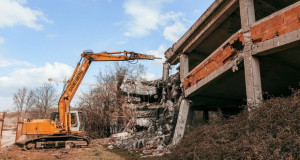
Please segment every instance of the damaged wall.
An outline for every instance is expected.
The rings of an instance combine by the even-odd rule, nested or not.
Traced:
[[[244,40],[243,35],[242,33],[239,33],[235,36],[226,44],[213,53],[207,58],[203,61],[194,69],[190,72],[184,80],[184,88],[186,89],[194,85],[202,79],[204,78],[224,65],[235,58],[239,51],[243,50],[245,44]]]
[[[182,98],[182,92],[180,86],[179,73],[166,77],[166,81],[161,80],[147,81],[135,81],[125,80],[121,86],[123,96],[127,97],[127,101],[122,106],[122,108],[130,108],[132,116],[125,128],[123,133],[119,133],[112,136],[117,141],[113,144],[119,147],[126,148],[130,150],[141,149],[145,157],[146,156],[160,154],[164,154],[167,150],[167,145],[171,142],[176,124],[179,106]],[[152,92],[139,91],[144,88]],[[157,97],[155,98],[141,98],[143,97]]]

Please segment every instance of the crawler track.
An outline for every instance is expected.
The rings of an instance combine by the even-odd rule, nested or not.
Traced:
[[[25,150],[36,149],[56,148],[62,148],[68,146],[72,148],[75,147],[86,147],[89,145],[90,141],[91,140],[87,137],[84,137],[76,135],[57,135],[55,136],[47,136],[38,138],[25,142],[24,147]]]

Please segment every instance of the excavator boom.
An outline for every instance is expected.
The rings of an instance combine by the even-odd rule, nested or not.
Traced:
[[[89,142],[89,138],[81,135],[83,131],[82,126],[83,126],[81,121],[83,118],[82,112],[70,110],[70,104],[89,67],[92,61],[122,61],[145,60],[149,60],[160,59],[151,55],[149,55],[127,51],[121,52],[106,52],[94,53],[90,51],[84,51],[81,55],[80,61],[77,64],[71,77],[67,82],[63,92],[59,100],[58,107],[58,112],[53,112],[50,119],[42,119],[32,120],[31,122],[27,122],[21,123],[23,128],[17,131],[18,135],[30,137],[34,136],[36,138],[27,139],[24,144],[24,149],[39,148],[57,147],[66,146],[88,146]],[[22,139],[21,137],[16,139]]]
[[[146,55],[144,54],[127,51],[119,52],[106,52],[94,53],[90,50],[86,50],[81,54],[81,58],[76,67],[71,77],[66,86],[66,88],[60,98],[58,106],[59,110],[60,119],[62,130],[62,132],[70,132],[70,118],[69,114],[70,108],[70,104],[76,92],[92,61],[121,61],[142,60],[149,60],[160,59],[152,55]]]

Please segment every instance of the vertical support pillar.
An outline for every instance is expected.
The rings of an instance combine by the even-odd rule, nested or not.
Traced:
[[[17,142],[19,138],[20,138],[22,134],[22,130],[24,121],[22,118],[18,118],[17,126],[16,131],[16,137],[15,142]]]
[[[165,81],[169,78],[169,68],[170,68],[168,63],[166,62],[164,63],[163,64],[163,73],[162,80]]]
[[[181,101],[178,117],[176,126],[173,138],[172,144],[174,145],[178,144],[183,137],[184,135],[187,119],[190,107],[190,102],[187,100],[185,99]]]
[[[190,101],[186,99],[183,99],[180,105],[178,117],[174,134],[172,144],[175,145],[179,143],[182,138],[183,138],[187,121],[188,115],[190,108]],[[184,81],[184,77],[188,74],[189,70],[188,56],[184,54],[183,53],[180,57],[180,79],[182,84]]]
[[[189,72],[189,63],[188,56],[186,54],[182,54],[180,57],[180,79],[182,84],[184,80],[184,78]]]
[[[208,122],[209,120],[209,111],[208,110],[204,110],[203,113],[203,120],[204,122]]]
[[[255,106],[260,103],[263,99],[262,96],[262,92],[261,79],[260,70],[259,59],[253,56],[252,55],[252,47],[253,43],[251,37],[251,33],[250,29],[251,25],[255,22],[255,15],[254,4],[253,0],[239,0],[240,8],[241,21],[243,36],[244,34],[245,45],[243,53],[244,58],[246,91],[247,99],[247,104],[251,106]]]
[[[242,32],[246,32],[250,30],[250,26],[255,22],[255,13],[254,4],[254,0],[240,0],[239,2],[240,8],[241,22],[242,28]]]
[[[4,121],[5,115],[7,113],[4,112],[0,114],[0,151],[2,147],[2,142],[1,144],[2,140],[2,134],[4,125]]]

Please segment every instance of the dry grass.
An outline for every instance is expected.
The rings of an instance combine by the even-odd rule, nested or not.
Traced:
[[[300,90],[294,92],[292,96],[285,98],[280,97],[268,99],[257,108],[252,110],[250,113],[246,111],[238,115],[225,120],[212,122],[208,124],[196,127],[193,131],[184,138],[181,143],[172,150],[173,153],[169,155],[168,159],[300,159]]]

